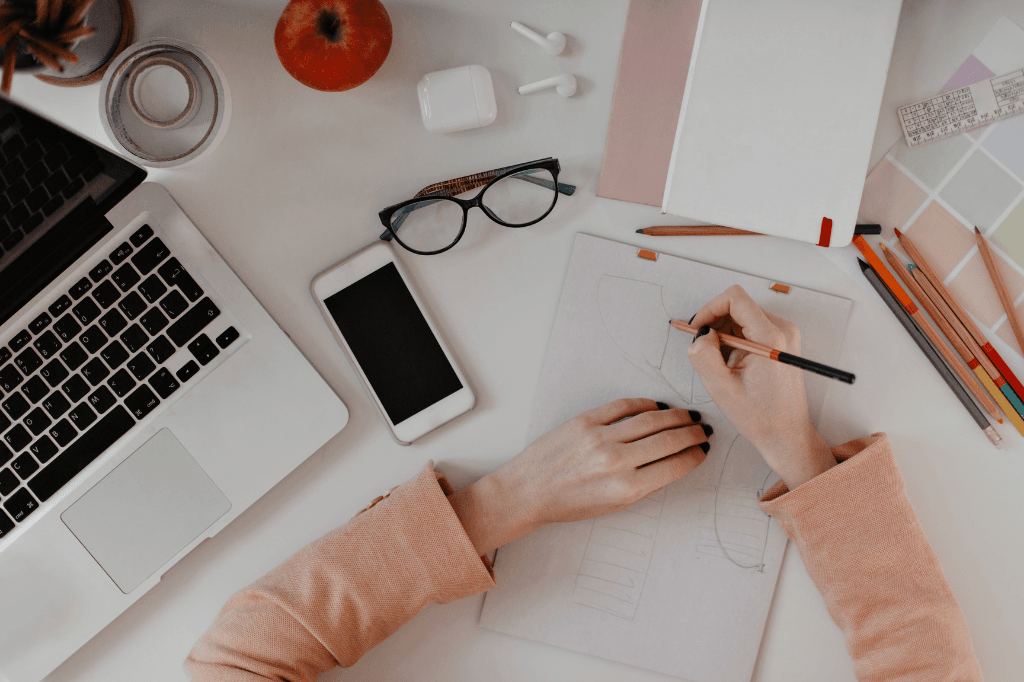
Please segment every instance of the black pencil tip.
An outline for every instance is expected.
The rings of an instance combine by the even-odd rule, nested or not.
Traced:
[[[859,263],[862,270],[863,271],[867,271],[870,267],[867,262],[859,258],[857,258],[858,263]]]
[[[641,228],[636,230],[636,233],[641,234],[645,233],[644,232],[644,228]]]

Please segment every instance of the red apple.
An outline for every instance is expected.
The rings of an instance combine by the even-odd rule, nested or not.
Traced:
[[[275,47],[282,65],[295,79],[311,88],[324,91],[342,91],[351,89],[365,82],[379,69],[388,55],[392,41],[392,26],[386,10],[378,0],[291,0],[281,16],[275,30]]]

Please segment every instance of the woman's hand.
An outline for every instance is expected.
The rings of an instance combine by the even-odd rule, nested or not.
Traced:
[[[699,425],[700,413],[678,409],[659,409],[660,405],[647,399],[621,399],[582,414],[545,434],[512,460],[475,483],[448,498],[478,552],[482,555],[546,524],[590,518],[618,511],[687,474],[705,460],[711,427]]]
[[[824,439],[810,423],[802,370],[720,345],[718,332],[748,339],[775,349],[798,355],[800,351],[800,334],[796,326],[761,309],[740,286],[732,286],[701,309],[690,323],[697,328],[710,327],[708,332],[699,336],[688,349],[689,358],[709,395],[731,424],[758,449],[767,462],[791,490],[837,464]]]

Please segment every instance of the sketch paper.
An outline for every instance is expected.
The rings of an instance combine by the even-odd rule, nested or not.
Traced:
[[[769,290],[771,281],[661,254],[656,262],[638,258],[633,246],[581,234],[577,235],[534,403],[528,436],[530,441],[581,412],[620,397],[645,397],[699,410],[714,429],[708,458],[695,472],[615,514],[581,522],[550,525],[499,550],[496,563],[497,588],[488,593],[481,618],[482,627],[700,682],[748,682],[753,670],[786,543],[784,533],[758,508],[758,499],[777,479],[754,448],[737,434],[714,406],[688,361],[686,351],[692,337],[669,327],[669,319],[687,319],[731,284],[741,284],[762,307],[802,328],[802,355],[826,363],[835,363],[850,311],[849,300],[794,287],[786,295]],[[817,422],[830,380],[804,372],[812,421]]]

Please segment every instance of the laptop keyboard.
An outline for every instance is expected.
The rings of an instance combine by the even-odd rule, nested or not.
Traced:
[[[93,147],[56,127],[38,121],[24,122],[12,112],[0,119],[0,255],[11,250],[104,169],[103,163]]]
[[[203,331],[221,312],[148,224],[143,226],[65,293],[56,297],[44,312],[0,349],[0,532],[2,539],[149,413],[178,390],[241,335],[232,325],[212,341]],[[181,348],[186,348],[193,358],[173,373],[165,364]]]

